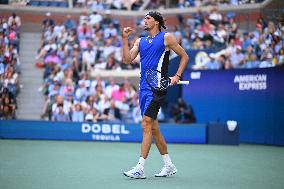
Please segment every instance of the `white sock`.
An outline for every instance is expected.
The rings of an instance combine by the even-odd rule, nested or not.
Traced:
[[[169,155],[170,154],[166,154],[162,155],[163,160],[165,165],[172,165],[173,164]]]
[[[140,157],[138,162],[137,165],[138,166],[143,170],[144,170],[144,166],[145,162],[146,158],[145,160],[143,157]]]

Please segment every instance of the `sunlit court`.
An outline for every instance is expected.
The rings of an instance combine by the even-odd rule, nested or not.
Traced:
[[[153,145],[148,161],[148,166],[145,170],[147,179],[143,180],[133,180],[122,175],[122,171],[128,168],[129,164],[135,164],[135,158],[139,152],[139,144],[131,143],[78,142],[13,140],[0,140],[1,165],[1,188],[85,188],[130,188],[221,188],[282,188],[284,183],[283,178],[284,165],[283,164],[284,152],[283,148],[279,147],[256,145],[225,146],[209,145],[196,145],[170,144],[169,148],[179,172],[172,177],[164,178],[158,178],[154,177],[154,173],[162,166],[161,157]]]

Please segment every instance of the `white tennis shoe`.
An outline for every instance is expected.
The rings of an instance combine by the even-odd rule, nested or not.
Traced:
[[[144,171],[140,168],[137,166],[135,167],[134,167],[130,170],[126,172],[123,172],[124,175],[131,178],[138,179],[144,179],[147,177],[144,175]]]
[[[170,164],[172,165],[164,165],[164,166],[160,171],[160,173],[156,174],[155,173],[155,177],[166,177],[174,174],[177,173],[177,169],[174,164]]]

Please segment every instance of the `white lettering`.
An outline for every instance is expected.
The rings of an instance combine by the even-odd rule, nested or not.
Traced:
[[[91,131],[91,126],[88,124],[83,123],[81,128],[82,132],[83,133],[87,133]]]
[[[92,132],[96,133],[100,133],[101,131],[101,126],[97,124],[93,124],[92,127]]]
[[[101,124],[103,125],[97,124],[93,124],[92,126],[88,124],[84,123],[81,125],[81,129],[82,133],[87,133],[91,132],[97,134],[101,133],[104,134],[128,134],[131,132],[128,130],[126,130],[125,125],[115,124]]]
[[[192,80],[193,79],[200,79],[201,75],[201,72],[191,72],[190,76]]]
[[[120,134],[120,125],[118,124],[113,124],[112,127],[112,133],[115,134]],[[121,125],[121,127],[122,127],[122,126]]]
[[[102,127],[102,133],[106,134],[111,133],[111,126],[108,124],[103,124]]]
[[[119,135],[103,135],[93,134],[92,137],[93,140],[102,141],[120,141],[120,139]]]
[[[239,83],[239,90],[243,91],[246,90],[266,90],[267,88],[267,75],[265,74],[258,74],[254,75],[236,75],[234,78],[234,83]]]
[[[121,125],[121,134],[129,134],[129,130],[126,130],[124,125]]]

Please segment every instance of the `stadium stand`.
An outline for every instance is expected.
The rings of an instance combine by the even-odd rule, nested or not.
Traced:
[[[43,7],[60,7],[67,8],[68,6],[68,2],[64,1],[58,1],[54,0],[50,1],[38,0],[30,0],[32,1],[28,1],[27,4],[28,6]]]
[[[40,89],[43,90],[47,98],[43,112],[43,117],[47,116],[51,120],[56,120],[55,114],[59,112],[63,99],[63,112],[69,115],[69,120],[77,120],[72,118],[72,113],[78,110],[78,119],[82,120],[81,115],[85,121],[88,114],[92,114],[98,110],[99,114],[104,116],[94,116],[97,120],[107,119],[105,109],[111,105],[112,92],[108,92],[108,95],[101,95],[100,88],[104,91],[113,83],[112,78],[104,80],[100,77],[93,77],[100,73],[103,77],[108,74],[107,70],[112,70],[119,74],[121,70],[128,70],[132,73],[137,72],[136,67],[126,67],[121,62],[121,41],[120,37],[121,20],[116,17],[112,16],[112,10],[105,11],[105,8],[110,8],[110,4],[106,5],[99,1],[89,1],[86,6],[90,8],[91,12],[80,12],[80,16],[76,17],[66,14],[63,22],[59,21],[50,13],[46,14],[47,26],[43,27],[43,33],[42,45],[37,58],[45,60],[39,65],[45,67],[44,84]],[[244,29],[239,27],[236,17],[238,13],[234,11],[220,12],[217,8],[213,8],[209,6],[209,8],[195,11],[187,16],[177,15],[178,21],[172,27],[168,27],[168,31],[173,33],[177,38],[182,46],[189,50],[205,50],[209,49],[213,51],[203,59],[206,60],[199,64],[193,65],[192,69],[221,69],[244,68],[270,67],[283,64],[283,26],[281,21],[277,23],[268,21],[264,19],[260,19],[253,30]],[[116,107],[126,110],[121,112],[120,119],[130,121],[136,120],[140,121],[138,117],[132,117],[137,114],[137,98],[134,94],[136,89],[127,78],[118,83],[115,79],[115,88],[121,88],[121,93],[126,92],[126,98],[114,103]],[[226,5],[250,3],[258,3],[262,1],[219,1],[217,2]],[[143,35],[143,21],[140,21],[141,17],[137,17],[136,33]],[[93,94],[97,95],[91,108],[87,108],[86,104],[90,104]],[[129,42],[132,44],[139,35],[135,35]],[[69,99],[69,108],[64,107]],[[96,105],[95,102],[102,103],[102,105]],[[99,87],[97,88],[97,83],[101,83]],[[174,53],[170,57],[175,58]],[[76,7],[85,7],[80,5],[79,5]],[[51,110],[56,108],[56,112]],[[150,1],[151,4],[156,1]],[[206,6],[209,4],[205,4],[201,6]]]
[[[16,119],[17,99],[17,95],[20,90],[19,75],[21,71],[20,68],[19,50],[20,50],[19,42],[20,34],[21,21],[20,17],[13,13],[8,19],[4,17],[0,17],[0,94],[1,92],[0,101],[0,119]]]
[[[91,14],[83,13],[76,19],[67,14],[62,23],[52,19],[51,13],[47,13],[43,23],[42,44],[37,59],[43,58],[42,65],[45,69],[44,78],[45,82],[41,88],[46,96],[46,102],[43,111],[42,118],[47,117],[51,120],[82,120],[86,121],[91,119],[95,121],[108,120],[139,121],[136,89],[127,79],[119,84],[112,79],[104,80],[100,77],[92,78],[91,73],[109,70],[134,70],[138,67],[126,67],[121,61],[121,53],[120,22],[111,16],[111,11],[106,11],[105,16],[96,11],[105,8],[101,1],[95,1]],[[221,69],[244,68],[258,68],[271,67],[283,64],[283,27],[282,22],[274,23],[260,18],[252,31],[245,31],[240,29],[236,21],[234,12],[221,13],[217,8],[213,8],[208,12],[197,11],[188,18],[178,15],[179,23],[167,29],[174,34],[182,46],[186,49],[205,50],[209,49],[214,52],[205,57],[203,63],[193,65],[191,69]],[[143,20],[137,19],[136,33],[143,37]],[[113,115],[109,116],[106,110],[113,106]],[[135,35],[130,41],[132,45],[139,36]],[[175,58],[174,53],[170,57]]]

